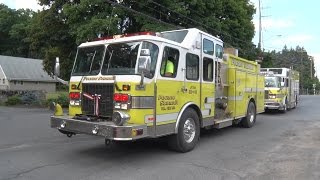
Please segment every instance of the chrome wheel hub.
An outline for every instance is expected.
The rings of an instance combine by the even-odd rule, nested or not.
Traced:
[[[252,109],[249,113],[249,120],[252,124],[254,120],[254,113]]]
[[[186,120],[184,124],[184,130],[183,128],[184,134],[184,139],[187,143],[191,143],[194,140],[195,136],[195,124],[193,120],[189,118],[189,119]]]

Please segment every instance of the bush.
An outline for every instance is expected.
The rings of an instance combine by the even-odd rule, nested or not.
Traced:
[[[30,105],[33,104],[39,104],[39,102],[38,98],[35,94],[31,92],[28,92],[22,95],[21,96],[21,103],[24,104]]]
[[[22,101],[21,100],[19,96],[15,95],[15,96],[8,97],[7,102],[6,100],[5,105],[14,105],[21,104]]]
[[[54,102],[59,104],[63,107],[65,108],[69,106],[69,99],[67,95],[62,95],[62,94],[60,95],[56,98],[50,98],[46,100],[46,106],[49,106],[51,102]]]
[[[59,97],[58,95],[57,102],[63,107],[68,107],[69,105],[69,100],[68,96],[64,95],[60,95]]]

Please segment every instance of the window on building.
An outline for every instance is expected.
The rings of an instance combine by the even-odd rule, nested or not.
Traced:
[[[213,55],[214,53],[214,45],[213,41],[207,39],[203,39],[203,52],[206,54]]]
[[[198,80],[199,78],[199,56],[194,54],[187,53],[186,56],[186,79],[191,80]]]
[[[14,80],[13,82],[15,86],[17,83],[18,82]]]
[[[177,69],[179,60],[179,50],[169,47],[165,47],[163,53],[163,57],[160,69],[160,75],[164,77],[170,77],[172,78],[176,77],[177,73]]]
[[[204,56],[203,63],[203,79],[204,81],[208,81],[212,82],[213,80],[213,59],[212,59],[205,57]]]
[[[223,47],[221,45],[217,44],[216,45],[216,57],[220,58],[221,60],[223,57]]]
[[[23,85],[23,81],[21,81],[20,84]]]

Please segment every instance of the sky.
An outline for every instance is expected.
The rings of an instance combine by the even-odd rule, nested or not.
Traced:
[[[320,4],[320,0],[306,0],[302,1],[284,0],[261,0],[262,28],[262,48],[266,51],[276,50],[277,51],[281,51],[285,45],[289,48],[294,48],[297,46],[304,47],[309,54],[315,58],[315,67],[318,77],[320,77],[320,46],[318,45],[320,41],[320,24],[318,18],[320,18],[319,10]],[[36,11],[42,9],[37,2],[37,0],[0,0],[0,2],[14,9],[25,8],[29,8]],[[259,10],[258,5],[259,0],[250,0],[250,2],[254,4],[257,10],[253,20],[256,32],[253,41],[254,44],[258,45],[258,33],[259,21],[258,14]]]
[[[2,3],[6,5],[10,8],[14,9],[27,8],[32,9],[36,11],[42,9],[40,5],[39,5],[37,0],[0,0],[0,3]]]
[[[288,48],[294,48],[297,46],[303,47],[307,51],[309,55],[315,57],[315,67],[318,78],[320,76],[320,48],[319,44],[320,40],[320,25],[319,21],[320,15],[319,10],[320,4],[320,0],[306,0],[302,1],[284,0],[261,0],[262,28],[262,47],[267,51],[275,50],[280,52],[286,44]],[[257,10],[253,20],[255,25],[256,33],[253,42],[257,45],[259,40],[258,35],[259,26],[258,5],[259,0],[250,0],[255,6]]]

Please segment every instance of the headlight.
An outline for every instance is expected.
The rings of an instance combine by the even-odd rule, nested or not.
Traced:
[[[274,94],[269,94],[269,99],[276,99],[276,95]]]

